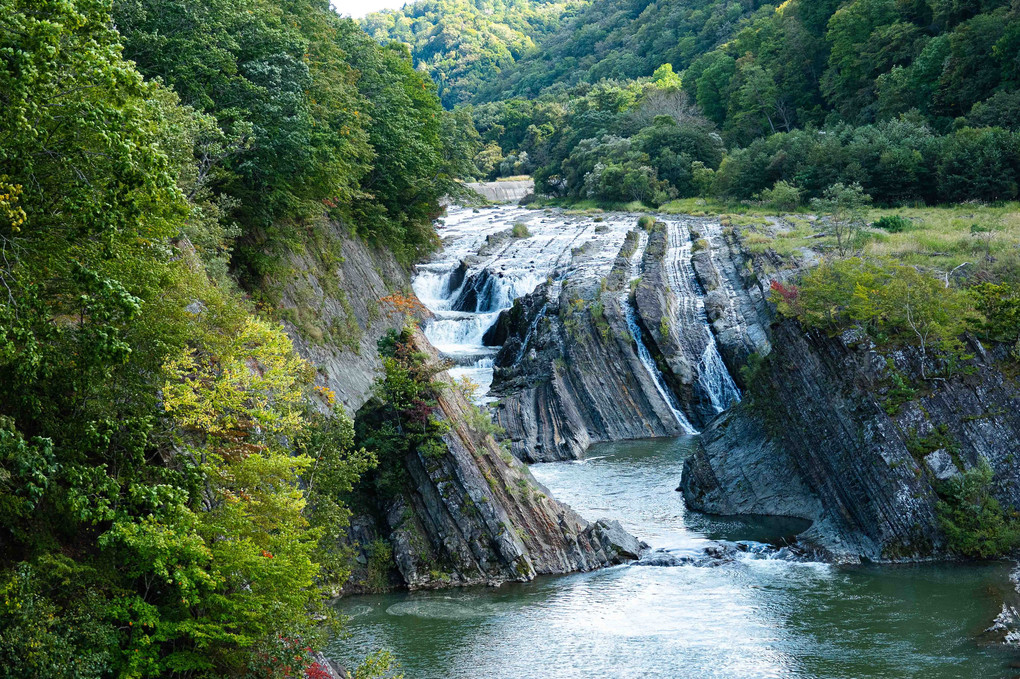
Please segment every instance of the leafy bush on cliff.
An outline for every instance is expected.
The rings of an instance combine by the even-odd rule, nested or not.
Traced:
[[[852,325],[859,325],[880,343],[890,342],[917,345],[923,357],[937,355],[960,358],[963,348],[959,338],[977,320],[972,299],[966,292],[947,286],[943,282],[912,267],[887,260],[872,261],[856,257],[826,262],[804,274],[794,296],[773,293],[772,298],[782,314],[798,318],[804,325],[837,332]]]
[[[1020,546],[1020,517],[1015,511],[1007,512],[990,493],[993,480],[993,473],[986,460],[982,460],[979,465],[941,484],[938,489],[941,499],[937,506],[940,524],[947,536],[950,548],[964,556],[984,559],[1002,556]]]
[[[778,180],[771,189],[766,189],[756,196],[757,200],[774,209],[784,211],[792,211],[797,209],[801,203],[801,193],[795,186],[783,180]]]
[[[413,324],[409,323],[402,329],[389,331],[378,343],[385,373],[376,382],[374,399],[364,406],[357,416],[358,441],[363,445],[375,451],[379,459],[379,465],[373,477],[374,485],[387,497],[403,492],[406,479],[406,459],[409,454],[421,454],[425,459],[442,457],[447,451],[443,437],[449,430],[449,424],[437,415],[438,400],[445,385],[435,379],[437,374],[448,367],[446,363],[433,361],[428,354],[419,350],[415,342]]]

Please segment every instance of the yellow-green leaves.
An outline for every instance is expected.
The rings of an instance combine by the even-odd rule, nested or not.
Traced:
[[[234,335],[204,349],[189,349],[166,365],[167,380],[164,386],[165,411],[185,428],[221,438],[234,430],[257,428],[260,436],[295,435],[302,427],[301,410],[305,400],[305,388],[311,375],[307,364],[294,353],[289,340],[281,328],[249,316]]]

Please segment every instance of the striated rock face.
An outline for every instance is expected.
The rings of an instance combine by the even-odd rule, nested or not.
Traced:
[[[503,315],[485,338],[504,345],[496,360],[493,394],[501,397],[495,413],[513,443],[513,453],[524,460],[541,461],[578,458],[592,442],[686,434],[705,426],[739,398],[739,390],[732,377],[751,353],[767,354],[770,348],[763,324],[769,320],[763,287],[746,279],[743,256],[716,220],[669,217],[658,223],[649,234],[633,232],[609,272],[588,266],[585,251],[575,253],[569,267]]]
[[[376,502],[377,510],[353,517],[348,538],[361,564],[349,591],[398,587],[421,588],[527,580],[539,575],[593,569],[637,558],[641,546],[616,524],[604,522],[589,523],[549,496],[524,467],[489,435],[471,428],[470,406],[458,390],[449,390],[440,401],[441,416],[452,425],[445,439],[448,453],[437,459],[414,455],[407,458],[408,492],[394,501]],[[408,274],[387,252],[374,249],[334,228],[325,251],[291,255],[289,263],[294,276],[282,289],[280,302],[287,327],[297,350],[318,369],[317,383],[334,391],[338,401],[353,415],[365,404],[382,367],[375,342],[390,329],[403,326],[403,314],[392,314],[379,300],[396,292],[411,295]],[[372,547],[382,542],[388,545],[393,557],[382,564]],[[465,267],[454,272],[449,285],[461,288],[467,272]],[[435,350],[419,332],[420,349],[435,356]]]
[[[402,327],[403,315],[394,313],[379,301],[383,298],[409,287],[408,272],[398,264],[390,252],[371,247],[361,240],[348,235],[335,225],[328,225],[326,243],[319,252],[310,247],[304,253],[290,252],[288,262],[293,276],[282,288],[280,305],[288,332],[298,352],[318,369],[316,383],[332,390],[351,416],[367,401],[372,386],[381,369],[376,343],[388,330]]]
[[[968,375],[961,371],[947,380],[929,381],[918,399],[896,408],[891,400],[894,371],[920,384],[920,368],[915,351],[903,351],[886,357],[864,336],[848,332],[837,338],[803,330],[795,321],[785,321],[773,327],[773,351],[753,380],[752,398],[717,421],[704,433],[699,450],[685,463],[681,487],[689,507],[710,513],[791,515],[816,522],[804,537],[840,560],[901,561],[945,556],[946,545],[937,521],[935,483],[987,460],[995,472],[997,498],[1007,504],[1020,507],[1020,470],[1013,457],[1020,448],[1020,388],[1000,371],[995,355],[975,345],[977,356]]]
[[[706,316],[722,357],[731,374],[741,387],[740,369],[754,352],[763,357],[772,351],[766,328],[771,324],[772,315],[768,300],[768,289],[761,280],[751,273],[750,260],[742,251],[735,233],[730,229],[723,229],[717,221],[702,221],[689,223],[690,237],[694,245],[692,267],[705,294],[704,303]]]
[[[401,583],[412,589],[530,580],[537,575],[585,571],[638,558],[642,546],[614,522],[588,523],[567,506],[550,497],[547,490],[536,481],[525,466],[499,446],[490,434],[479,432],[470,426],[469,404],[458,390],[450,390],[440,398],[441,416],[452,426],[445,438],[447,454],[435,459],[418,453],[407,456],[406,467],[410,480],[409,491],[382,507],[383,520],[378,532],[392,545],[394,561]],[[421,334],[417,339],[423,351],[433,351]]]
[[[520,300],[494,325],[493,334],[506,340],[497,357],[492,393],[501,397],[496,409],[496,420],[508,433],[514,455],[526,461],[547,461],[579,458],[593,442],[681,435],[684,431],[635,351],[634,338],[626,320],[627,290],[631,258],[622,253],[605,279],[589,265],[590,252],[577,251],[561,280],[543,284],[535,292]]]

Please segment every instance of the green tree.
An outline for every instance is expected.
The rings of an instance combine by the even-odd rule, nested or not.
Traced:
[[[812,202],[812,206],[817,212],[829,215],[831,224],[836,241],[836,248],[840,256],[856,255],[863,245],[863,232],[867,223],[865,209],[872,199],[863,190],[859,184],[846,185],[837,183],[827,189],[823,197]]]

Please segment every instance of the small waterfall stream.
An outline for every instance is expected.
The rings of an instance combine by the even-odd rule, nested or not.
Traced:
[[[665,379],[651,355],[644,341],[637,317],[637,312],[630,298],[630,284],[621,293],[621,305],[625,312],[627,324],[636,346],[638,356],[655,385],[658,392],[669,407],[672,414],[685,432],[690,435],[698,433],[684,413],[675,396],[666,383]],[[628,283],[632,283],[640,277],[642,269],[642,262],[648,239],[647,233],[639,231],[639,243],[631,257],[631,266]]]
[[[697,380],[699,386],[709,398],[713,410],[718,414],[740,401],[741,395],[722,359],[714,334],[710,330],[705,308],[704,295],[692,264],[693,244],[690,231],[682,221],[673,219],[667,222],[668,245],[665,269],[669,285],[677,304],[673,319],[676,327],[682,328],[681,341],[687,354],[697,366]]]
[[[484,335],[497,321],[501,312],[511,307],[515,300],[532,292],[543,282],[570,263],[573,250],[591,243],[595,254],[588,266],[598,269],[609,268],[635,218],[629,215],[618,215],[596,222],[590,218],[568,217],[560,213],[538,212],[516,207],[504,206],[481,211],[451,207],[444,223],[438,226],[445,250],[430,262],[420,265],[412,285],[418,297],[435,316],[425,327],[425,335],[441,353],[456,364],[449,372],[456,380],[465,377],[478,386],[474,396],[476,403],[483,404],[491,401],[487,394],[492,381],[493,359],[499,347],[485,346]],[[524,223],[531,235],[525,238],[513,238],[507,232],[517,222]],[[535,330],[542,314],[532,322],[529,335]]]
[[[626,236],[636,222],[636,215],[613,214],[594,220],[589,217],[573,217],[556,212],[540,212],[507,206],[481,211],[454,207],[439,228],[445,250],[430,262],[420,265],[412,286],[419,298],[434,314],[424,332],[435,347],[456,365],[450,372],[455,379],[466,377],[478,386],[475,402],[487,404],[496,347],[485,345],[484,335],[496,322],[501,312],[511,307],[516,299],[534,291],[543,281],[559,275],[602,277],[609,272]],[[665,270],[676,304],[671,321],[681,330],[681,341],[690,362],[697,367],[698,387],[706,394],[714,412],[721,413],[741,397],[721,357],[707,319],[702,292],[691,263],[692,243],[689,231],[680,219],[667,221],[669,244]],[[621,300],[640,360],[681,427],[692,434],[696,431],[663,377],[640,333],[636,312],[626,298]],[[631,281],[640,275],[648,235],[641,231],[639,247],[631,260]],[[511,238],[507,231],[517,222],[525,223],[531,235],[526,238]],[[584,246],[587,254],[582,264],[571,264],[573,251]],[[544,309],[531,323],[529,338],[544,314]],[[527,341],[516,359],[522,360]]]

